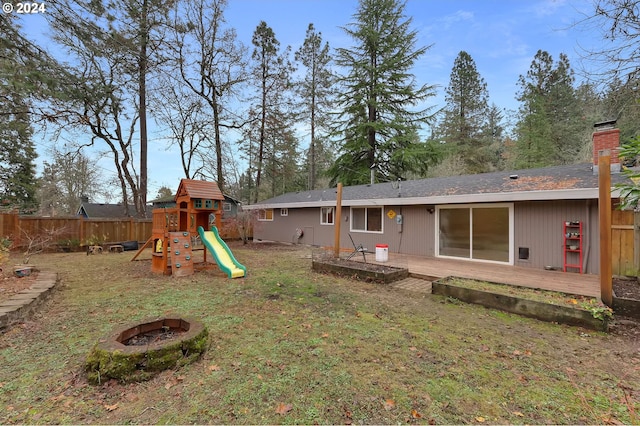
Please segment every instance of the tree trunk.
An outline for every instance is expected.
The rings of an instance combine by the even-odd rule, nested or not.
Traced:
[[[147,154],[148,150],[146,106],[146,76],[148,63],[147,50],[148,39],[149,37],[147,0],[143,0],[142,5],[140,26],[141,38],[139,61],[139,91],[140,147],[140,171],[139,194],[139,199],[134,200],[137,212],[139,217],[146,217],[147,187]]]

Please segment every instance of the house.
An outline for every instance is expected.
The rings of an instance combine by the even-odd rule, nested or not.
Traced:
[[[512,171],[343,187],[340,217],[336,217],[337,191],[332,189],[288,193],[243,208],[257,211],[257,222],[254,229],[254,239],[300,243],[318,246],[334,246],[334,225],[341,220],[340,247],[352,248],[348,234],[371,251],[379,244],[386,244],[390,253],[452,258],[538,268],[553,267],[570,271],[597,274],[599,270],[598,195],[598,153],[605,148],[611,151],[612,184],[627,179],[621,173],[617,150],[619,146],[619,131],[608,122],[597,128],[593,135],[594,151],[594,164],[579,164]]]
[[[102,218],[121,219],[123,218],[136,217],[135,206],[129,205],[129,215],[125,214],[125,206],[121,204],[89,203],[87,197],[83,198],[75,216],[81,216],[87,219]],[[147,208],[147,218],[151,218],[151,209]]]

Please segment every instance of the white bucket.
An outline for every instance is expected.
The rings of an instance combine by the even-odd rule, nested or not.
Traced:
[[[375,258],[377,262],[387,262],[388,260],[388,245],[386,244],[377,244],[376,247],[376,256]]]

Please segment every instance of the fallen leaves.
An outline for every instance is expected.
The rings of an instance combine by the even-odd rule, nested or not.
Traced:
[[[386,399],[383,405],[385,410],[389,411],[395,407],[395,401],[391,399]]]
[[[279,403],[274,411],[278,414],[283,416],[289,413],[293,408],[292,404]]]
[[[114,403],[116,404],[108,405],[110,404],[105,404],[104,407],[107,411],[111,412],[116,410],[117,408],[118,410],[118,403]]]

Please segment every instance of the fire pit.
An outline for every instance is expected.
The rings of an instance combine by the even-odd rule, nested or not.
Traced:
[[[206,327],[200,322],[191,319],[177,318],[162,318],[149,320],[133,325],[117,328],[105,338],[99,341],[88,356],[85,368],[89,382],[93,384],[99,384],[110,379],[115,379],[125,382],[129,382],[147,380],[160,371],[189,364],[197,360],[206,349],[208,334]]]

